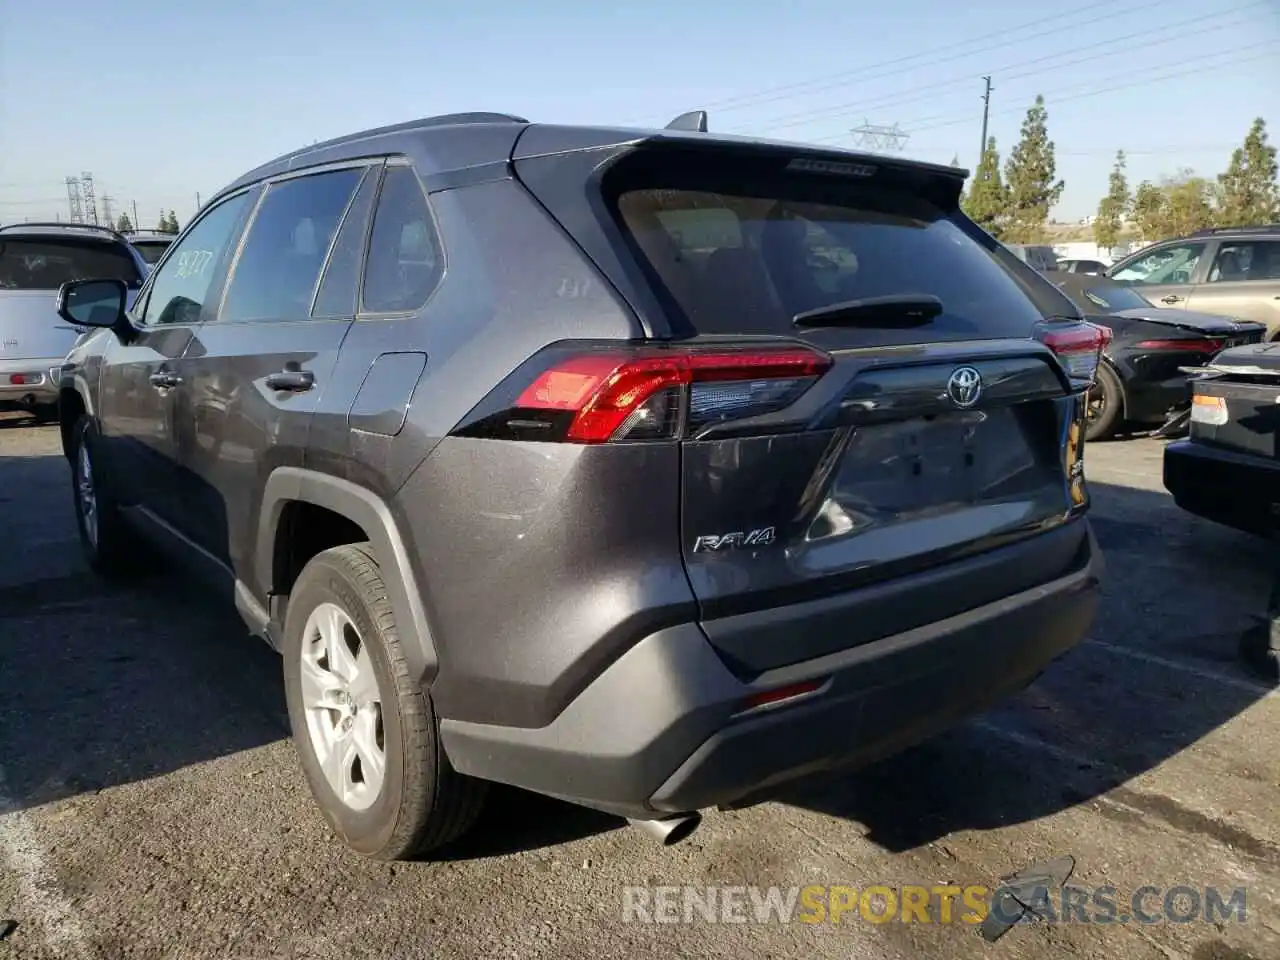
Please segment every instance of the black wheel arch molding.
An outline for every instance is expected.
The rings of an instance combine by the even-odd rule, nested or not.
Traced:
[[[425,686],[429,687],[438,672],[439,662],[436,645],[416,581],[412,560],[391,510],[379,496],[366,488],[341,478],[297,467],[283,466],[275,469],[268,477],[262,492],[261,509],[254,555],[259,595],[270,598],[279,593],[274,578],[277,532],[286,507],[294,501],[328,509],[359,526],[367,536],[379,565],[411,672]]]

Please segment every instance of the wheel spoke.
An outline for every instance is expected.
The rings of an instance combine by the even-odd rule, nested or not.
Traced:
[[[348,684],[355,675],[357,669],[355,659],[347,643],[345,629],[347,618],[336,605],[329,604],[324,607],[319,622],[319,631],[327,652],[329,670]]]
[[[363,781],[367,788],[375,794],[380,790],[385,772],[385,752],[377,745],[378,707],[372,706],[362,710],[357,714],[351,735],[351,742],[360,759]]]
[[[362,642],[358,652],[353,661],[353,672],[348,681],[348,689],[358,706],[377,704],[380,700],[376,677],[366,643]]]
[[[301,665],[301,678],[300,693],[304,707],[308,709],[334,709],[334,693],[338,687],[338,679],[331,673],[323,669],[309,656],[304,656]]]
[[[350,790],[350,759],[354,757],[354,748],[349,741],[333,739],[328,743],[328,751],[321,762],[323,772],[330,786],[345,804]]]

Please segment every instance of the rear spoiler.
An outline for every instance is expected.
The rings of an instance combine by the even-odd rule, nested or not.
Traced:
[[[516,142],[510,158],[518,169],[523,161],[572,154],[591,154],[593,171],[617,161],[624,164],[631,158],[646,155],[653,159],[666,152],[696,161],[699,157],[719,163],[732,156],[735,167],[744,174],[762,176],[796,175],[891,184],[926,197],[942,209],[956,210],[969,172],[960,168],[810,144],[786,142],[706,132],[704,111],[692,111],[674,119],[664,129],[587,128],[532,124],[525,128]]]

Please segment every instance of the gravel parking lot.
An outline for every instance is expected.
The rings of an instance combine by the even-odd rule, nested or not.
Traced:
[[[500,791],[476,833],[442,862],[389,865],[358,860],[332,838],[312,804],[287,734],[277,660],[264,644],[248,637],[232,612],[165,575],[125,589],[104,587],[79,560],[57,427],[33,426],[17,417],[0,417],[0,675],[0,922],[17,921],[0,944],[0,958],[246,958],[591,957],[1117,958],[1263,960],[1280,955],[1280,697],[1235,663],[1235,638],[1265,599],[1269,558],[1264,545],[1181,514],[1160,485],[1161,444],[1148,438],[1093,445],[1088,456],[1096,528],[1108,562],[1105,603],[1090,639],[1017,699],[950,734],[856,776],[745,811],[709,814],[693,840],[667,851],[613,819],[510,790]],[[624,889],[632,885],[986,884],[1030,862],[1067,854],[1077,858],[1073,884],[1116,887],[1123,902],[1141,886],[1247,889],[1245,922],[1030,924],[989,945],[968,924],[869,923],[850,913],[842,923],[624,923]]]

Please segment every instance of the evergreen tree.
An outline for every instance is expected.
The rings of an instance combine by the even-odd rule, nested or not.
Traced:
[[[987,232],[998,239],[1003,237],[1006,225],[1008,206],[1008,193],[1001,179],[999,154],[995,137],[990,137],[976,172],[972,178],[969,190],[962,202],[963,209],[970,218]]]
[[[1265,120],[1256,118],[1242,146],[1234,151],[1227,171],[1217,177],[1219,210],[1218,221],[1222,226],[1240,226],[1266,224],[1280,220],[1280,187],[1277,182],[1277,148],[1268,144]]]
[[[1109,179],[1109,190],[1107,195],[1100,201],[1093,227],[1094,238],[1099,247],[1110,249],[1117,244],[1124,219],[1130,208],[1132,202],[1125,172],[1126,162],[1123,150],[1117,153],[1115,164]]]
[[[116,226],[116,230],[121,233],[129,233],[133,231],[134,227],[127,213],[122,213],[118,219]]]
[[[1136,190],[1132,206],[1134,219],[1141,239],[1148,242],[1163,238],[1166,219],[1165,208],[1167,199],[1163,191],[1157,186],[1148,181],[1142,181]]]
[[[168,214],[167,229],[170,234],[178,234],[180,231],[180,226],[175,211],[171,209]]]
[[[163,209],[162,209],[158,220],[156,230],[161,233],[168,233],[168,220],[167,215]]]
[[[1008,193],[1008,239],[1013,242],[1034,242],[1042,239],[1051,208],[1060,199],[1065,183],[1056,179],[1055,148],[1047,133],[1047,114],[1043,96],[1038,94],[1022,125],[1020,141],[1011,153],[1005,167],[1005,182]]]
[[[958,154],[952,156],[953,157],[951,161],[950,166],[957,168],[959,168],[961,165],[958,158]]]

